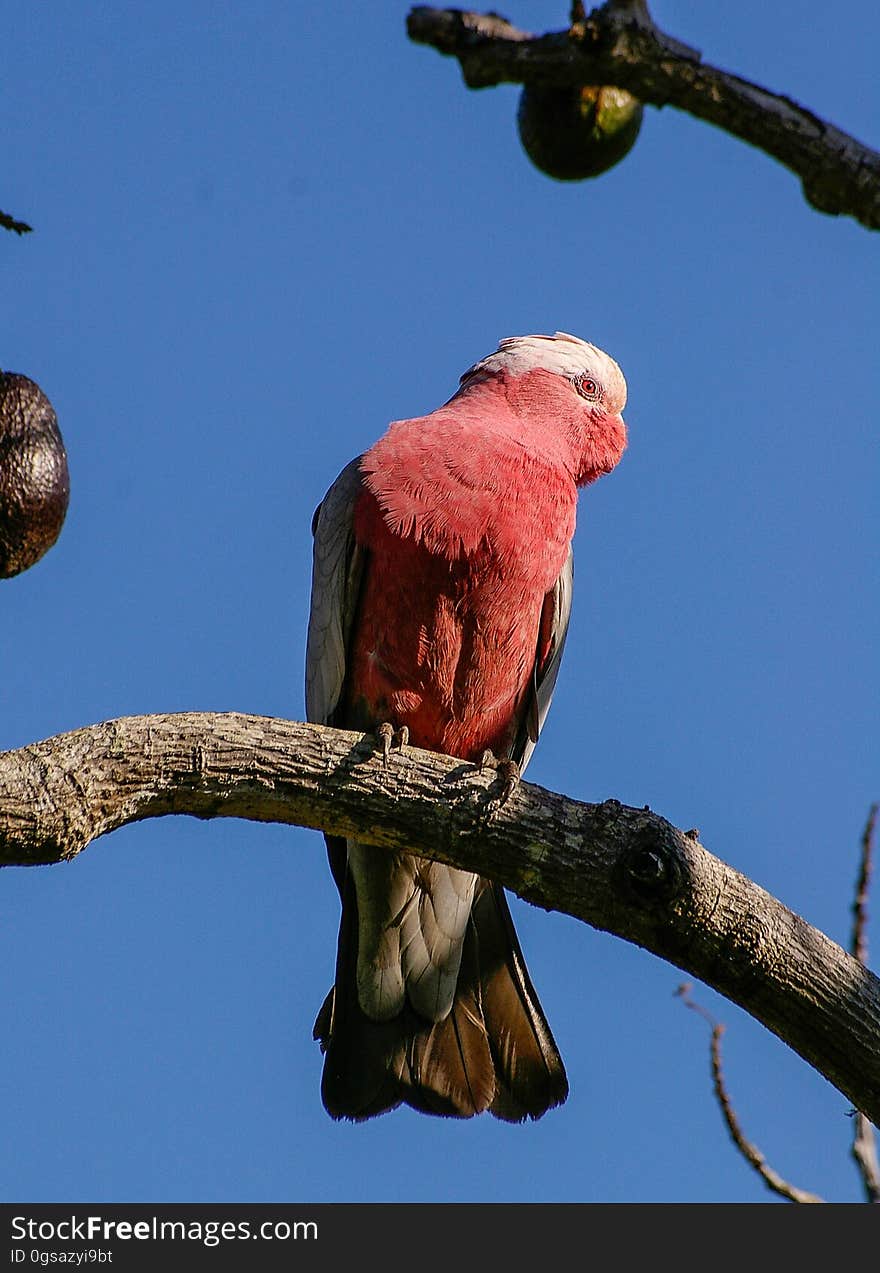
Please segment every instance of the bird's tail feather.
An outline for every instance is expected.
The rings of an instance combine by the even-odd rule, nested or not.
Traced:
[[[318,1016],[314,1029],[325,1053],[321,1098],[332,1117],[362,1121],[405,1103],[422,1112],[449,1117],[469,1117],[486,1110],[507,1121],[535,1118],[565,1100],[568,1088],[563,1065],[526,969],[502,888],[481,879],[465,939],[455,999],[450,1013],[440,1022],[429,1022],[406,1003],[402,1012],[389,1022],[375,1022],[366,1017],[358,1005],[356,980],[357,916],[354,889],[349,878],[342,887],[343,904],[335,983]]]

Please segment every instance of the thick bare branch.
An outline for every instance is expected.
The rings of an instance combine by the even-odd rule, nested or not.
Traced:
[[[674,106],[729,132],[778,160],[800,178],[809,204],[826,213],[851,215],[870,229],[880,229],[880,154],[786,97],[701,61],[700,54],[661,32],[651,21],[645,2],[618,3],[601,6],[568,30],[533,37],[494,15],[422,6],[411,9],[407,22],[409,37],[459,60],[466,84],[473,89],[506,83],[615,85],[654,107]]]
[[[522,782],[503,805],[497,797],[502,784],[490,771],[414,748],[394,752],[386,768],[374,740],[359,735],[271,718],[234,714],[185,713],[118,719],[0,754],[0,863],[27,865],[71,859],[97,837],[133,821],[170,814],[234,817],[303,825],[393,848],[403,848],[489,876],[537,906],[559,910],[644,947],[712,986],[764,1023],[875,1121],[880,1117],[880,982],[842,949],[742,875],[704,850],[693,833],[682,833],[657,814],[617,803],[582,804]]]

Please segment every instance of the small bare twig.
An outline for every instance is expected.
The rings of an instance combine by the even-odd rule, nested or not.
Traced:
[[[16,220],[8,214],[0,211],[0,226],[21,235],[32,231],[32,227],[25,222]]]
[[[691,997],[691,983],[682,983],[676,992],[686,1006],[699,1014],[711,1027],[711,1065],[714,1091],[732,1140],[742,1155],[761,1177],[769,1189],[790,1201],[800,1203],[820,1203],[825,1201],[816,1195],[800,1189],[788,1183],[769,1166],[760,1150],[745,1137],[731,1102],[723,1076],[720,1041],[725,1029],[724,1025],[715,1021],[707,1011]]]
[[[876,802],[870,808],[862,837],[860,865],[853,908],[853,929],[851,945],[851,953],[863,966],[867,966],[868,953],[867,930],[868,913],[867,908],[873,864],[873,846],[878,810]],[[880,1203],[880,1168],[873,1125],[863,1113],[856,1111],[854,1117],[854,1134],[851,1153],[860,1174],[867,1201],[871,1203]]]
[[[870,808],[862,837],[860,865],[852,911],[854,919],[850,953],[864,966],[868,965],[867,929],[868,914],[867,909],[873,865],[873,845],[879,805],[875,803]]]
[[[857,1111],[854,1116],[854,1135],[851,1151],[852,1156],[856,1163],[863,1183],[866,1199],[870,1203],[880,1203],[880,1168],[878,1162],[876,1143],[873,1126],[864,1114]]]

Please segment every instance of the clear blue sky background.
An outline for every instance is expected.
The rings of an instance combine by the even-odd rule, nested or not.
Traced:
[[[649,804],[837,940],[847,943],[860,832],[880,785],[877,745],[878,237],[849,219],[826,218],[806,206],[795,178],[761,153],[673,109],[647,110],[641,140],[627,161],[599,181],[561,186],[531,168],[515,137],[516,88],[465,92],[456,64],[405,38],[406,3],[155,2],[150,4],[62,3],[5,7],[0,207],[34,224],[33,236],[0,235],[0,365],[36,379],[55,405],[69,452],[73,498],[60,542],[33,570],[0,585],[0,746],[8,748],[125,713],[231,709],[301,719],[312,510],[337,472],[394,418],[427,412],[451,395],[463,370],[505,335],[566,329],[607,348],[630,383],[630,448],[617,471],[581,497],[575,610],[559,690],[529,779],[581,799]],[[319,1104],[321,1058],[310,1029],[333,974],[338,908],[320,835],[292,828],[165,818],[102,839],[70,865],[2,873],[3,1201],[771,1200],[728,1143],[710,1091],[706,1025],[673,996],[683,974],[651,955],[570,919],[513,903],[527,959],[570,1073],[569,1103],[534,1125],[441,1122],[403,1110],[363,1126],[333,1124]],[[789,95],[867,142],[880,143],[876,5],[803,3],[708,5],[656,0],[656,20],[711,61]],[[781,1174],[835,1201],[859,1200],[846,1099],[743,1012],[699,985],[698,1000],[725,1023],[726,1075],[746,1130]],[[533,31],[563,27],[568,4],[510,1],[507,16]]]

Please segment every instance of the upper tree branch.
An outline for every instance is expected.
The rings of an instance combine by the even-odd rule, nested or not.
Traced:
[[[491,877],[534,904],[562,911],[644,947],[715,988],[755,1016],[830,1080],[873,1121],[880,1121],[880,982],[845,951],[754,884],[648,809],[639,810],[611,801],[581,804],[523,782],[504,805],[498,804],[498,783],[471,765],[411,747],[393,754],[387,769],[378,761],[374,742],[359,735],[270,718],[233,714],[184,713],[119,719],[0,754],[0,863],[25,865],[69,860],[98,836],[137,820],[169,814],[237,817],[302,825],[396,849],[407,849]]]
[[[534,37],[494,15],[420,6],[411,10],[406,24],[411,38],[459,59],[466,84],[472,88],[512,83],[615,85],[653,106],[673,105],[727,131],[771,155],[801,178],[806,199],[821,212],[851,215],[870,229],[880,229],[880,155],[790,99],[700,61],[700,54],[661,32],[653,23],[643,0],[616,0],[597,9],[567,30]]]

